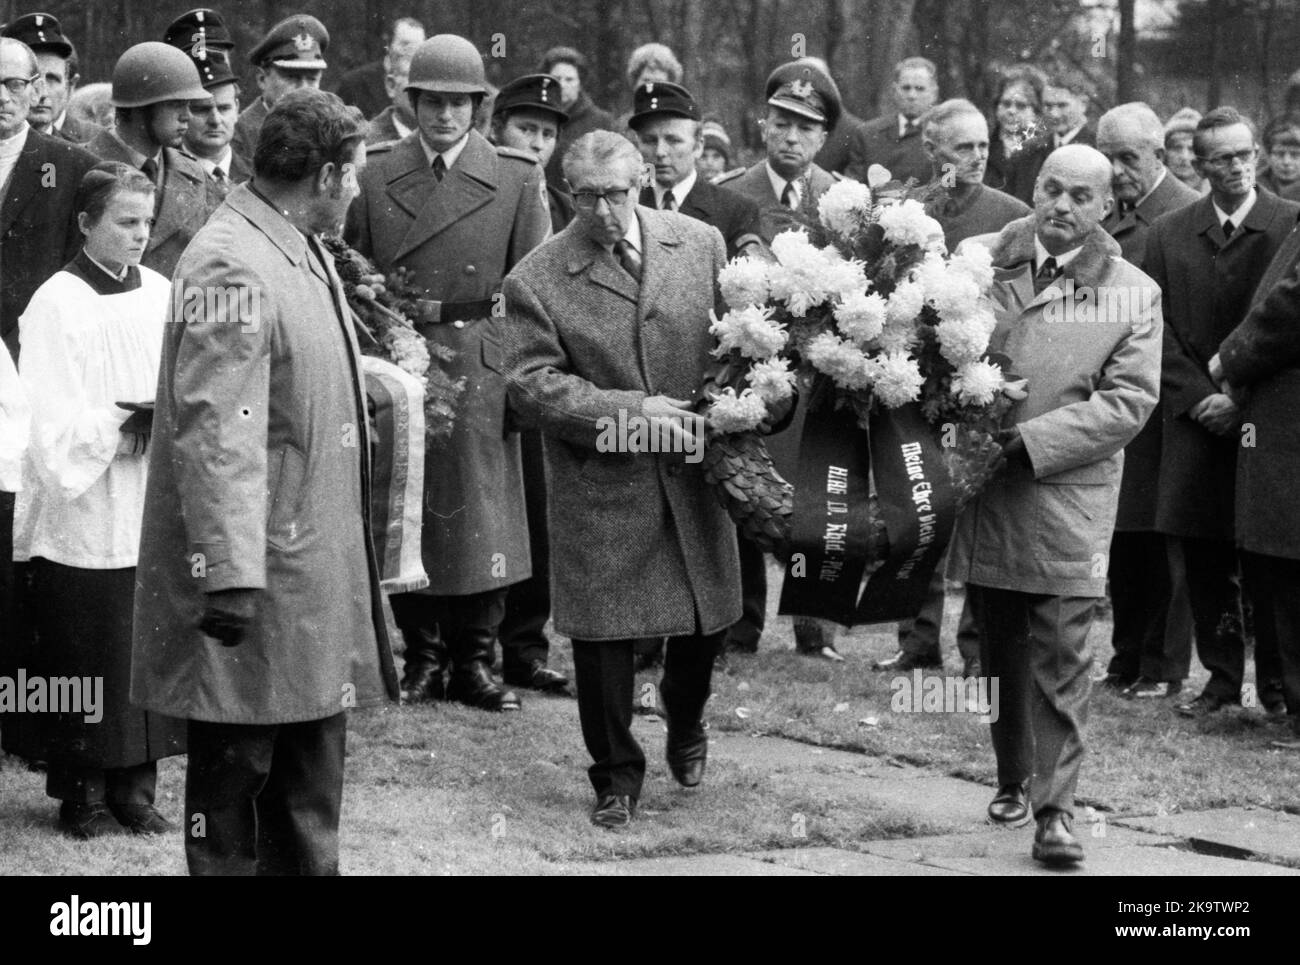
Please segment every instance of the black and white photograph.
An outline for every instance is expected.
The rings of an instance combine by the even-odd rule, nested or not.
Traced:
[[[24,931],[150,943],[149,905],[115,908],[85,880],[163,876],[464,876],[1086,878],[1096,937],[1250,938],[1280,886],[1252,879],[1300,875],[1300,4],[1270,0],[237,0],[195,9],[189,0],[0,0],[0,877],[41,876],[60,898]],[[901,891],[905,916],[943,895]],[[890,916],[892,883],[867,905]]]

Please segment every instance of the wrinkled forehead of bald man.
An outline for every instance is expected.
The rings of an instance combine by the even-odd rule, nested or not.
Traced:
[[[1090,146],[1077,144],[1067,144],[1053,151],[1044,162],[1038,177],[1039,185],[1048,178],[1053,177],[1065,183],[1086,183],[1094,189],[1095,195],[1108,199],[1112,197],[1111,176],[1111,164],[1103,153]]]

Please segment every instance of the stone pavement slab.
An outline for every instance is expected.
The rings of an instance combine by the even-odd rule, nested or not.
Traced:
[[[954,876],[963,872],[918,863],[909,859],[898,860],[874,854],[857,852],[831,847],[813,847],[751,853],[747,856],[779,865],[804,869],[824,875],[839,876]]]
[[[749,856],[726,854],[707,854],[690,856],[634,859],[604,862],[594,862],[567,865],[562,873],[581,875],[610,876],[815,876],[817,872],[789,865],[772,863]]]
[[[1274,863],[1300,867],[1300,817],[1282,812],[1259,808],[1233,807],[1206,811],[1180,813],[1161,816],[1139,816],[1115,818],[1113,823],[1188,840],[1202,853],[1233,857],[1257,856]]]
[[[1075,829],[1084,846],[1085,860],[1081,866],[1066,871],[1052,870],[1034,861],[1030,855],[1035,827],[1031,824],[1019,829],[992,828],[983,833],[864,842],[862,847],[869,853],[897,860],[911,860],[935,867],[979,875],[1007,875],[1012,876],[1069,874],[1090,876],[1288,876],[1300,872],[1267,863],[1209,856],[1195,853],[1174,838],[1153,835],[1107,825],[1104,837],[1092,837],[1091,826],[1080,822]]]

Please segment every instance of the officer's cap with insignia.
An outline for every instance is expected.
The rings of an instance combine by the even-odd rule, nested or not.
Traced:
[[[304,14],[296,14],[275,25],[262,40],[249,52],[249,61],[255,65],[263,68],[274,67],[284,70],[324,70],[327,66],[323,56],[329,45],[329,35],[324,25],[315,17]]]
[[[52,15],[45,13],[31,13],[17,18],[0,30],[0,35],[21,41],[37,53],[52,53],[62,58],[66,59],[73,54],[73,44],[63,34],[59,21]]]
[[[516,78],[503,86],[497,94],[493,109],[493,116],[499,116],[508,111],[527,108],[551,112],[562,126],[568,119],[568,115],[560,105],[560,88],[558,82],[548,74],[530,74]]]
[[[238,81],[230,67],[229,52],[234,46],[229,32],[220,15],[215,10],[200,8],[178,17],[167,29],[164,36],[165,42],[179,49],[191,58],[199,73],[202,86],[207,90]]]
[[[769,105],[823,123],[829,131],[833,130],[841,114],[842,104],[837,85],[826,73],[807,61],[793,61],[780,66],[769,76],[765,88],[765,96]]]
[[[649,81],[638,86],[634,91],[633,112],[628,123],[631,128],[635,130],[650,117],[660,115],[681,117],[697,121],[701,119],[699,109],[689,91],[680,85],[664,81]]]

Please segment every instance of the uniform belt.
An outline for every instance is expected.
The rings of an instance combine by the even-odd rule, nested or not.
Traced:
[[[495,299],[484,299],[472,301],[453,302],[428,299],[420,299],[415,302],[416,310],[415,325],[418,330],[421,326],[471,321],[490,317],[495,303]]]

